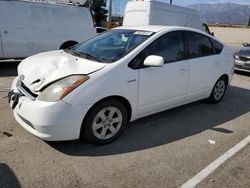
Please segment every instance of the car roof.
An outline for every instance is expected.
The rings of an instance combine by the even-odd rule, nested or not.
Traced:
[[[205,32],[194,28],[178,26],[172,26],[156,25],[147,25],[143,26],[124,26],[113,28],[114,29],[123,29],[138,30],[154,32],[169,31],[176,30],[193,31],[207,36],[223,44],[222,42],[221,42],[215,37]]]
[[[144,26],[123,26],[115,28],[113,29],[124,29],[139,30],[148,31],[155,32],[159,32],[163,30],[169,30],[178,29],[189,30],[193,30],[192,28],[183,27],[177,26],[171,26],[155,25],[146,25]],[[194,29],[195,30],[197,31],[198,30]]]

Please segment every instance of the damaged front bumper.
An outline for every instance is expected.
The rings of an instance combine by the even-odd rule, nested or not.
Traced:
[[[35,94],[33,94],[22,86],[22,83],[20,77],[17,77],[13,82],[11,90],[9,94],[9,99],[10,105],[14,112],[14,116],[18,123],[24,128],[31,133],[40,138],[44,140],[51,141],[73,140],[79,138],[82,122],[85,115],[90,106],[73,106],[61,100],[57,102],[45,102],[36,100]]]

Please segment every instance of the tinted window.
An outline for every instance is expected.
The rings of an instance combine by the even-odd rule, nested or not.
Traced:
[[[106,31],[106,29],[100,28],[96,28],[97,33],[100,33]]]
[[[185,52],[183,36],[184,36],[184,32],[180,31],[176,31],[174,32],[168,33],[164,35],[157,39],[153,42],[140,53],[130,62],[128,66],[133,69],[137,69],[143,67],[143,63],[146,57],[150,55],[155,55],[162,56],[164,59],[165,63],[173,62],[175,61],[182,60],[186,57]]]
[[[209,34],[211,34],[209,29],[207,25],[203,23],[202,28],[203,31]]]
[[[210,55],[214,54],[213,47],[208,37],[198,33],[192,32],[188,32],[189,44],[188,48],[189,50],[189,56],[193,58],[197,57],[201,57]]]
[[[221,43],[217,41],[212,39],[213,44],[214,46],[215,52],[216,54],[220,54],[223,48],[223,44],[221,44]]]
[[[153,55],[163,56],[165,63],[176,61],[184,59],[185,55],[185,51],[183,39],[183,32],[179,31],[175,32],[167,33],[156,40],[145,49],[145,52],[146,56]]]

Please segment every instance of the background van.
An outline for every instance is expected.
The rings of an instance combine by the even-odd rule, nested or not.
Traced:
[[[199,12],[193,9],[188,8],[161,2],[151,0],[137,1],[129,1],[126,6],[124,15],[123,24],[124,26],[141,25],[160,25],[179,26],[190,27],[204,31],[210,33],[209,29],[204,19]]]
[[[13,58],[23,58],[40,52],[59,49],[62,49],[83,41],[95,35],[96,33],[90,12],[88,8],[79,7],[63,4],[54,4],[33,2],[21,1],[4,1],[0,1],[0,59]]]

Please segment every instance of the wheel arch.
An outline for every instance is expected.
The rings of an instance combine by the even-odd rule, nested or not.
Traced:
[[[227,86],[228,88],[229,82],[229,76],[226,74],[222,74],[224,75],[221,75],[218,79],[214,80],[214,82],[211,89],[210,94],[210,96],[212,92],[214,87],[218,80],[223,79],[226,81]]]
[[[60,45],[62,46],[59,47],[60,50],[63,49],[70,47],[74,45],[78,44],[78,42],[73,40],[68,40],[70,41],[66,41]]]
[[[84,118],[83,119],[81,127],[80,136],[81,137],[82,137],[83,131],[82,132],[84,124],[85,123],[90,112],[98,105],[106,101],[114,100],[122,103],[125,107],[126,108],[128,117],[127,117],[128,122],[130,121],[132,114],[132,107],[129,101],[124,97],[116,95],[112,95],[114,96],[109,96],[102,99],[96,102],[87,112]]]
[[[229,84],[229,76],[227,74],[223,74],[220,78],[216,80],[216,82],[220,79],[224,79],[226,81],[227,87]]]

